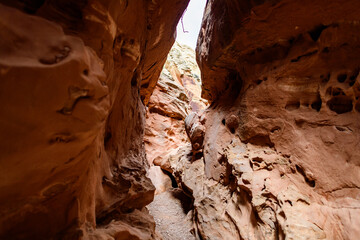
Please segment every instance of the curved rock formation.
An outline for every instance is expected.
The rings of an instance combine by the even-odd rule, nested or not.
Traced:
[[[357,52],[360,46],[359,36],[360,30],[359,17],[355,10],[360,8],[360,1],[297,1],[293,0],[255,1],[209,0],[207,5],[197,47],[198,62],[202,72],[203,96],[213,102],[206,113],[203,159],[192,163],[185,158],[178,163],[177,173],[191,190],[195,199],[195,220],[202,239],[356,239],[360,234],[360,196],[360,191],[359,110],[360,79],[359,74],[360,58]]]
[[[1,121],[0,128],[1,155],[0,160],[0,239],[154,239],[155,223],[143,207],[152,201],[155,189],[146,175],[147,164],[143,141],[145,110],[143,103],[147,103],[174,40],[174,30],[189,0],[169,1],[99,1],[95,0],[83,1],[22,1],[0,1],[8,6],[0,5],[0,76]]]
[[[169,220],[157,223],[165,239],[175,238],[223,240],[314,239],[357,239],[360,234],[360,151],[358,147],[360,140],[360,57],[358,53],[360,46],[360,2],[355,0],[208,0],[197,46],[197,58],[201,71],[201,83],[196,63],[188,61],[194,53],[177,43],[166,59],[174,40],[175,27],[189,0],[119,0],[100,1],[40,0],[0,0],[0,151],[0,239],[162,239],[156,232],[152,214]],[[149,211],[144,207],[154,200],[155,189],[150,178],[156,186],[156,198]],[[206,101],[199,96],[202,83],[202,96],[212,104],[205,111]]]

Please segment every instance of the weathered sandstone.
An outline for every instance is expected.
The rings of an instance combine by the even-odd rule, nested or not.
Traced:
[[[194,219],[202,239],[357,239],[360,234],[360,151],[358,147],[360,124],[360,84],[359,71],[360,63],[359,48],[360,18],[355,9],[360,9],[360,1],[297,1],[293,0],[261,1],[209,0],[207,5],[197,47],[197,57],[202,74],[203,96],[211,101],[211,105],[204,114],[206,119],[203,153],[203,158],[194,162],[179,151],[180,162],[172,162],[173,171],[190,190],[194,198]],[[185,152],[192,149],[185,148]]]
[[[360,2],[355,0],[208,0],[198,41],[196,53],[201,72],[194,61],[194,52],[176,43],[173,48],[175,27],[189,0],[112,0],[106,1],[0,0],[0,178],[0,239],[193,239],[229,240],[308,239],[358,239],[360,235],[360,98],[360,17],[358,13]]]
[[[175,43],[169,54],[163,70],[148,105],[148,109],[146,117],[146,124],[144,140],[147,158],[151,166],[148,172],[148,176],[152,181],[156,188],[154,201],[147,206],[151,215],[155,218],[157,233],[165,240],[190,240],[195,239],[195,233],[192,207],[193,203],[193,199],[184,187],[181,180],[177,179],[172,175],[174,167],[172,161],[178,162],[181,155],[177,155],[178,150],[189,144],[188,131],[186,120],[191,116],[196,116],[203,111],[207,102],[200,97],[201,93],[201,85],[199,69],[195,61],[195,51],[186,46]],[[191,134],[197,139],[194,143],[199,145],[199,132],[195,126]],[[190,151],[188,156],[195,156],[199,146],[195,152]],[[204,129],[200,135],[203,136]]]
[[[189,141],[185,129],[185,119],[188,114],[196,114],[203,111],[207,104],[207,101],[201,98],[201,82],[199,76],[200,74],[199,69],[195,61],[195,52],[189,47],[175,43],[169,54],[158,82],[150,99],[148,106],[146,121],[145,137],[144,138],[147,157],[150,165],[153,164],[160,166],[167,171],[172,172],[171,168],[168,161],[169,154],[176,152],[178,147],[181,147]]]
[[[146,175],[147,164],[143,140],[146,104],[155,86],[167,55],[174,41],[175,28],[189,0],[169,1],[165,0],[155,1],[128,0],[116,1],[50,1],[3,1],[0,7],[0,98],[1,102],[0,133],[1,150],[0,161],[0,239],[154,239],[155,223],[143,207],[152,201],[155,189]]]

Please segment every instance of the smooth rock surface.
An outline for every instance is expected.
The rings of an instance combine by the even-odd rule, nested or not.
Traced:
[[[0,214],[0,239],[156,239],[155,222],[144,207],[153,200],[155,188],[145,173],[148,167],[143,140],[145,117],[145,106],[155,86],[168,53],[173,43],[176,25],[189,0],[169,1],[112,1],[72,1],[68,0],[60,1],[9,1],[3,0],[0,5],[0,97],[1,101],[0,132]]]

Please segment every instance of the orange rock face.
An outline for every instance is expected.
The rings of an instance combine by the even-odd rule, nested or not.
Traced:
[[[143,141],[145,114],[144,106],[154,88],[168,52],[174,41],[175,27],[188,1],[89,1],[0,1],[8,6],[0,5],[0,97],[1,101],[0,132],[1,151],[0,158],[0,239],[154,239],[155,224],[144,208],[153,198],[155,189],[146,175],[147,164]]]
[[[171,238],[225,240],[312,239],[358,239],[360,235],[360,120],[360,38],[360,1],[284,0],[208,0],[197,46],[197,59],[202,73],[190,59],[193,54],[187,47],[176,44],[172,51],[175,27],[189,0],[73,1],[0,0],[0,183],[0,239],[161,239],[155,231],[155,223],[145,206],[152,202],[156,191],[156,199],[149,208],[152,215],[170,220],[157,225],[163,234],[171,231]],[[201,88],[203,97],[212,103],[205,111],[208,103],[199,96]],[[171,181],[161,169],[173,175]],[[167,190],[174,185],[182,189]],[[179,206],[186,203],[186,211]]]
[[[359,72],[360,58],[357,53],[360,43],[358,36],[360,32],[359,17],[353,9],[360,9],[360,2],[356,1],[225,1],[209,0],[207,5],[197,46],[197,55],[203,82],[203,96],[213,102],[205,113],[203,159],[192,162],[181,160],[186,166],[174,170],[192,191],[195,199],[194,206],[198,230],[203,239],[356,239],[360,234],[360,170],[360,151],[358,147],[360,124],[359,98],[360,82]]]
[[[168,157],[172,153],[176,152],[178,148],[184,146],[189,140],[185,131],[185,118],[191,112],[195,113],[200,112],[206,107],[207,101],[201,98],[201,82],[199,77],[200,73],[199,69],[195,61],[195,53],[191,48],[175,43],[169,54],[168,58],[155,89],[148,104],[148,109],[146,121],[145,139],[145,147],[149,164],[154,164],[160,166],[165,170],[172,172]]]

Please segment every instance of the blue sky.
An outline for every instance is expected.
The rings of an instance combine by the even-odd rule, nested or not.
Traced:
[[[201,26],[201,22],[204,10],[205,5],[207,0],[190,0],[190,2],[186,11],[183,17],[183,21],[184,29],[188,32],[184,33],[183,30],[182,25],[180,20],[178,25],[177,28],[177,37],[176,41],[177,41],[181,44],[185,44],[189,46],[195,50],[198,34]]]

